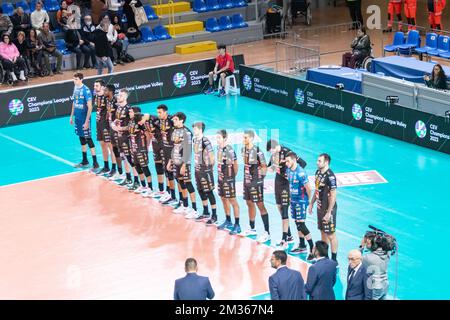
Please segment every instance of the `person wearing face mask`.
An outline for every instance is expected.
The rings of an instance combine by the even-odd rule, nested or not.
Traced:
[[[97,62],[95,52],[95,37],[94,33],[96,29],[92,21],[92,17],[90,15],[86,15],[83,20],[83,24],[82,28],[80,32],[81,38],[84,42],[84,46],[89,48],[90,50],[91,67],[94,69],[98,68],[97,67]]]

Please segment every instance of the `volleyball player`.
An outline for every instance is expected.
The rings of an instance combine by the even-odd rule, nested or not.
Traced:
[[[330,168],[331,158],[328,154],[324,153],[318,156],[317,165],[318,169],[315,175],[315,191],[309,204],[308,211],[311,213],[315,202],[317,202],[317,212],[318,228],[321,232],[322,240],[331,244],[332,260],[337,261],[338,242],[335,231],[336,225],[337,206],[336,197],[337,183],[336,176]]]
[[[197,122],[192,125],[194,134],[193,143],[193,149],[195,169],[195,177],[197,189],[203,205],[203,214],[196,219],[200,221],[207,219],[206,224],[208,226],[214,225],[217,221],[217,208],[216,199],[214,193],[214,183],[213,168],[215,160],[214,151],[210,140],[204,136],[205,124],[202,122]],[[208,206],[208,200],[211,207],[211,216],[209,215]]]
[[[114,162],[113,163],[111,170],[106,177],[110,180],[114,181],[121,180],[125,178],[122,168],[122,162],[118,148],[118,133],[110,127],[113,122],[114,122],[116,114],[117,103],[115,95],[115,87],[110,84],[105,86],[104,93],[106,99],[108,124],[109,122],[110,137],[111,157],[116,161],[117,167],[117,172]]]
[[[183,112],[177,112],[172,118],[175,129],[173,130],[172,137],[173,146],[172,155],[167,165],[167,170],[172,170],[174,177],[177,181],[178,185],[178,189],[182,198],[182,205],[185,209],[177,211],[186,214],[186,218],[195,219],[199,217],[199,213],[197,211],[195,190],[191,181],[191,173],[192,141],[192,132],[185,126],[186,116]],[[190,196],[191,202],[191,208],[188,207],[188,196]]]
[[[109,164],[109,152],[111,148],[110,129],[108,118],[107,98],[104,94],[105,84],[104,80],[98,79],[94,83],[94,88],[93,107],[96,111],[96,125],[97,141],[99,141],[102,151],[104,165],[102,169],[96,172],[99,175],[104,175],[110,171]],[[114,154],[111,151],[112,164],[115,164]]]
[[[253,130],[244,130],[244,147],[242,148],[242,152],[244,163],[244,181],[243,185],[244,189],[244,198],[248,207],[250,224],[250,228],[241,234],[243,236],[252,236],[257,235],[255,227],[256,210],[255,203],[259,210],[264,226],[264,232],[258,237],[257,242],[264,243],[270,241],[269,218],[268,213],[264,205],[263,193],[264,191],[264,179],[267,169],[266,161],[263,153],[258,146],[255,146],[253,142],[255,134]]]
[[[82,161],[74,167],[78,168],[87,168],[89,164],[87,157],[87,149],[86,145],[88,145],[90,149],[93,161],[92,171],[98,170],[99,166],[97,160],[94,143],[91,137],[91,124],[90,124],[92,109],[92,95],[90,90],[87,86],[83,84],[83,73],[75,73],[73,79],[74,83],[73,100],[70,118],[70,124],[75,126],[75,132],[79,139],[82,151]]]
[[[237,157],[233,147],[229,144],[228,139],[227,131],[223,129],[217,132],[218,153],[217,152],[218,170],[218,193],[221,198],[225,212],[226,220],[217,227],[220,230],[230,229],[230,235],[234,235],[242,233],[239,221],[240,217],[240,209],[236,197],[236,192],[235,181],[238,170],[238,166]],[[230,205],[233,207],[233,211],[235,220],[234,226],[231,220]]]
[[[281,215],[282,221],[282,240],[276,246],[283,250],[287,248],[288,243],[294,242],[289,225],[289,216],[288,212],[290,203],[289,194],[289,183],[287,175],[286,158],[287,154],[292,151],[284,146],[280,145],[278,141],[272,139],[267,142],[266,148],[271,154],[268,166],[269,170],[276,172],[275,179],[275,198],[277,207]],[[297,161],[303,169],[306,165],[306,162],[299,157]],[[305,247],[304,238],[300,240],[302,247]]]
[[[130,114],[130,147],[134,166],[139,176],[141,186],[133,192],[141,194],[145,197],[148,197],[153,192],[152,177],[148,165],[148,149],[151,138],[151,125],[149,121],[145,121],[144,124],[140,124],[142,117],[141,109],[138,107],[132,107],[129,112]]]
[[[291,216],[295,221],[297,228],[299,239],[307,239],[310,249],[310,253],[307,260],[313,260],[313,255],[312,253],[314,245],[310,232],[306,225],[306,214],[310,198],[312,193],[307,174],[303,168],[298,163],[298,157],[293,151],[287,153],[285,159],[286,166],[290,192],[290,198]],[[292,253],[298,253],[303,252],[302,244],[300,242],[298,247],[290,252]],[[284,246],[284,251],[288,246]]]

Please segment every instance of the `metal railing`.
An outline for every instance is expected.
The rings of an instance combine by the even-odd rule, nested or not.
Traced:
[[[283,73],[293,75],[297,75],[304,72],[310,68],[315,68],[320,66],[320,53],[319,46],[313,47],[307,47],[303,45],[294,43],[290,43],[282,41],[276,41],[276,58],[275,71],[279,73]]]

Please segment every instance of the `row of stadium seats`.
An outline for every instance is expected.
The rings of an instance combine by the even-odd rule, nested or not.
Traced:
[[[215,18],[208,18],[206,21],[206,30],[210,32],[215,32],[233,29],[242,28],[248,27],[248,25],[244,20],[241,14],[234,14],[231,18],[228,16],[221,16],[219,19]]]
[[[224,9],[228,9],[238,7],[242,7],[247,6],[247,2],[244,0],[194,0],[193,7],[193,11],[200,13],[202,12],[215,11]]]
[[[394,52],[402,54],[406,54],[410,55],[414,53],[421,55],[426,54],[430,56],[438,56],[443,58],[450,59],[450,37],[433,33],[427,33],[425,42],[425,46],[421,47],[420,48],[421,40],[419,32],[415,30],[410,30],[406,39],[404,33],[400,31],[395,33],[393,43],[384,47],[384,52]]]
[[[4,14],[9,16],[13,15],[14,9],[19,7],[22,7],[25,13],[29,14],[30,13],[34,11],[35,11],[35,7],[38,0],[30,0],[29,4],[28,2],[24,0],[19,1],[15,3],[15,8],[14,7],[12,3],[3,3],[2,6],[3,12]],[[60,2],[57,0],[44,0],[43,3],[43,9],[44,9],[50,12],[53,11],[58,11],[60,8]]]

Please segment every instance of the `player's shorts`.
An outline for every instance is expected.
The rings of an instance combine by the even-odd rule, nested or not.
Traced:
[[[290,195],[289,187],[289,183],[288,181],[284,182],[282,182],[275,180],[275,196],[276,204],[282,206],[289,206],[290,198],[289,193]]]
[[[306,215],[308,204],[308,202],[307,201],[303,201],[301,202],[291,202],[291,218],[295,220],[306,220]]]
[[[97,136],[97,141],[102,141],[106,143],[107,143],[111,142],[111,138],[110,131],[109,123],[101,122],[97,122],[97,132],[96,130]]]
[[[236,190],[235,181],[234,177],[229,179],[218,180],[218,194],[220,197],[229,199],[230,198],[236,198]]]
[[[226,74],[225,75],[225,77],[227,77],[233,75],[233,72],[229,71],[231,70],[227,70],[225,71],[224,71],[218,74],[217,79],[217,80],[220,79],[222,73]]]
[[[244,184],[243,191],[244,200],[249,200],[255,203],[260,202],[262,202],[264,197],[263,196],[264,185],[263,180],[255,182],[247,185]]]
[[[129,136],[128,134],[124,134],[119,136],[118,137],[118,147],[120,152],[124,154],[124,156],[131,156],[130,149],[130,145]]]
[[[148,152],[143,152],[137,151],[139,152],[133,152],[132,157],[134,165],[139,165],[141,168],[148,167],[149,158],[148,157]]]
[[[174,178],[180,181],[187,182],[191,182],[191,175],[190,164],[186,164],[186,169],[184,175],[181,175],[180,169],[181,171],[181,165],[173,165],[172,167],[174,175]]]
[[[163,163],[163,157],[161,145],[157,142],[153,141],[152,142],[153,158],[155,163]]]
[[[75,134],[80,137],[89,138],[91,138],[91,126],[89,126],[89,128],[85,130],[83,128],[85,121],[86,120],[79,120],[75,119],[74,128],[75,126]]]
[[[337,203],[333,209],[331,215],[331,220],[326,224],[323,223],[323,219],[326,213],[326,210],[318,209],[317,212],[318,225],[318,229],[328,234],[331,234],[335,232],[336,228]]]
[[[214,190],[214,180],[213,171],[211,170],[201,170],[197,171],[196,169],[195,173],[195,177],[197,189],[199,191],[205,192],[210,192]]]

